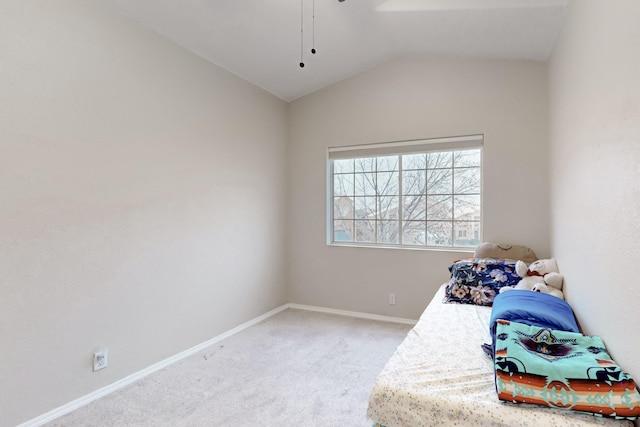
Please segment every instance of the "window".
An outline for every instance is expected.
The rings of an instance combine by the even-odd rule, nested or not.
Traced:
[[[473,247],[480,243],[481,231],[481,177],[483,136],[468,136],[329,148],[329,203],[328,240],[330,244],[446,248]]]

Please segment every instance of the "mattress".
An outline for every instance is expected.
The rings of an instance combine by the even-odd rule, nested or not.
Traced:
[[[539,425],[552,426],[632,426],[631,422],[598,417],[593,415],[533,405],[507,403],[499,401],[496,393],[492,360],[481,349],[482,344],[491,342],[489,327],[491,308],[465,304],[443,304],[444,284],[436,294],[416,324],[395,352],[377,378],[370,395],[367,415],[371,420],[387,427],[410,427],[460,424],[465,425],[514,427]]]

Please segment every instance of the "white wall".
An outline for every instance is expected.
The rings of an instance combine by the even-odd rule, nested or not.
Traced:
[[[289,297],[292,302],[412,318],[417,318],[440,284],[447,280],[449,264],[469,253],[335,247],[326,246],[326,150],[330,146],[481,133],[485,134],[484,165],[484,240],[522,244],[532,247],[541,258],[549,255],[548,190],[548,140],[546,63],[540,62],[485,60],[396,60],[378,67],[290,103],[289,192],[290,243],[289,250]],[[391,292],[397,293],[397,305],[389,306],[387,295]]]
[[[179,48],[94,1],[84,0],[3,0],[0,21],[0,349],[0,426],[14,426],[222,333],[285,302],[284,246],[287,105],[282,101]],[[91,354],[99,344],[110,348],[110,367],[96,373],[91,372]]]
[[[554,49],[549,66],[550,101],[552,249],[566,278],[566,294],[586,332],[601,336],[617,361],[638,380],[640,376],[640,335],[637,329],[640,298],[637,269],[640,264],[640,79],[640,2],[633,0],[600,1],[596,0],[580,0],[571,3],[564,28]]]

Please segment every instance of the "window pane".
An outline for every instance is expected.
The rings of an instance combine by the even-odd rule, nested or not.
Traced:
[[[399,205],[398,200],[398,196],[379,196],[378,199],[378,219],[392,219],[396,220],[399,218],[398,209]]]
[[[423,170],[419,170],[403,171],[402,176],[402,182],[403,194],[408,195],[417,195],[424,194],[426,190],[426,172],[423,168]]]
[[[393,195],[398,194],[399,191],[398,172],[380,172],[377,174],[378,194],[387,195]]]
[[[352,159],[345,159],[343,160],[337,160],[333,161],[334,173],[353,173],[354,171],[354,160]]]
[[[427,196],[427,220],[447,220],[451,221],[453,218],[453,200],[451,196]]]
[[[398,162],[399,156],[388,156],[386,157],[377,157],[377,172],[384,171],[398,171]]]
[[[460,246],[475,247],[480,243],[479,238],[479,230],[480,226],[479,222],[454,222],[454,226],[455,246]]]
[[[427,190],[428,194],[452,194],[453,190],[453,176],[452,169],[435,169],[433,170],[428,170],[427,175]]]
[[[375,226],[374,221],[362,220],[355,220],[355,241],[358,242],[371,243],[375,243]]]
[[[454,176],[454,192],[458,194],[472,193],[479,194],[480,192],[480,168],[464,168],[462,169],[455,169]]]
[[[354,219],[353,199],[346,197],[334,197],[334,209],[333,211],[334,219]]]
[[[399,243],[399,221],[378,221],[378,233],[377,235],[378,239],[378,243],[395,244]]]
[[[426,235],[426,225],[424,221],[404,221],[403,224],[403,228],[402,243],[408,245],[425,245],[426,241],[425,237]]]
[[[409,155],[402,155],[402,164],[403,170],[424,169],[426,168],[426,154],[413,154]]]
[[[334,221],[333,230],[333,237],[334,241],[339,242],[353,242],[353,221],[342,220]]]
[[[475,221],[479,221],[481,212],[480,199],[480,195],[468,195],[464,196],[454,196],[454,220]]]
[[[376,213],[376,197],[355,197],[355,219],[375,219]]]
[[[426,197],[423,195],[415,195],[413,196],[407,196],[403,197],[403,219],[408,220],[424,220],[426,217]]]
[[[355,159],[355,172],[375,172],[376,168],[376,157],[371,157],[369,158],[359,158]]]
[[[480,166],[481,156],[481,152],[478,148],[477,150],[467,150],[455,152],[454,161],[454,166],[459,167]]]
[[[334,187],[333,191],[335,196],[350,196],[354,194],[354,174],[335,174],[334,177]]]
[[[375,173],[356,173],[355,176],[355,195],[361,195],[359,196],[368,195],[376,195],[375,182]]]
[[[452,222],[427,222],[427,245],[432,246],[452,246]]]
[[[436,168],[451,168],[453,160],[452,152],[438,152],[434,153],[427,153],[427,168],[431,169]]]

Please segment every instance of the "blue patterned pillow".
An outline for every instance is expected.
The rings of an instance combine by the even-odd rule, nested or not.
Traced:
[[[491,306],[495,297],[503,286],[515,286],[521,279],[517,274],[515,268],[516,260],[500,258],[472,258],[457,261],[449,267],[451,277],[447,285],[444,302],[452,302],[487,306]]]

